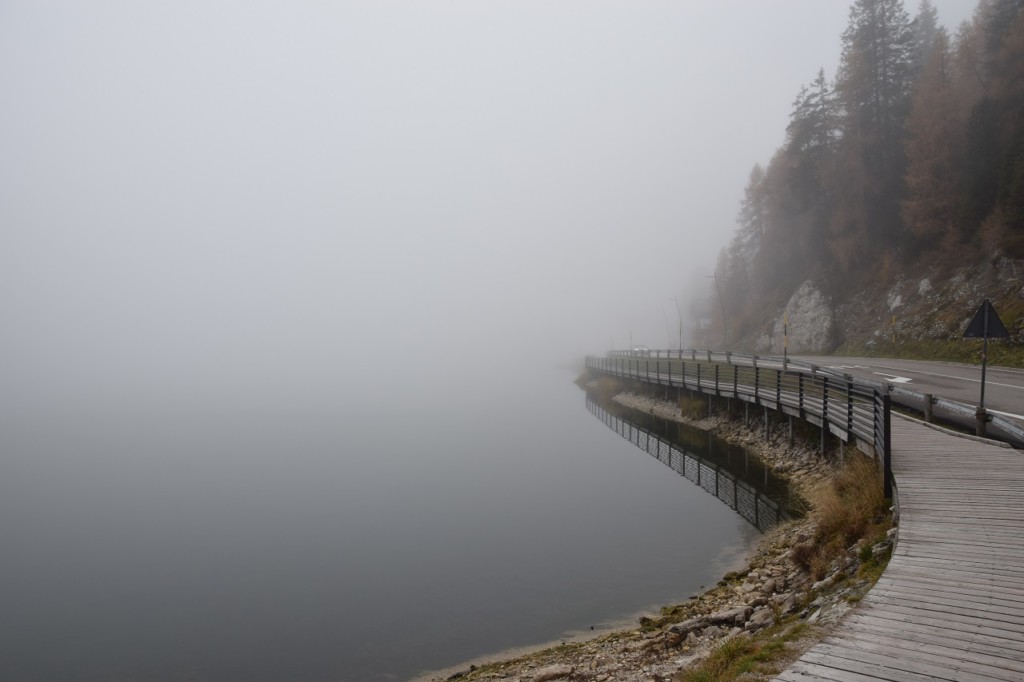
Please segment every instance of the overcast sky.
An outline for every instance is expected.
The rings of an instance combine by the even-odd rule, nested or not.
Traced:
[[[565,361],[632,341],[656,347],[676,342],[675,302],[707,284],[718,249],[729,240],[748,171],[780,146],[794,94],[823,67],[833,77],[849,3],[818,0],[663,2],[416,2],[0,1],[0,6],[0,345],[7,396],[74,394],[101,384],[131,390],[241,385],[259,391],[339,378],[357,358],[407,358],[410,365],[486,347]],[[974,2],[936,2],[947,27],[968,17]]]

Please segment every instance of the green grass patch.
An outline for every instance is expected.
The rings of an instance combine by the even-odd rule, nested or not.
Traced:
[[[729,682],[741,677],[776,675],[791,656],[790,649],[787,645],[802,635],[808,627],[805,622],[794,622],[770,627],[751,637],[736,637],[723,642],[702,662],[691,670],[685,671],[675,678],[677,682]]]
[[[856,343],[845,343],[834,351],[835,356],[881,357],[933,361],[945,361],[981,365],[982,340],[973,339],[921,339],[897,338],[895,349],[891,343],[879,343],[872,347]],[[989,364],[1009,367],[1024,367],[1024,345],[1001,339],[989,339],[988,360]]]

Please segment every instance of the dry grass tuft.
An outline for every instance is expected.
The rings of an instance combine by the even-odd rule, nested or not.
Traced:
[[[820,545],[839,538],[847,545],[867,535],[873,527],[886,521],[888,514],[888,504],[884,496],[881,475],[874,461],[858,453],[848,458],[844,466],[833,478],[829,485],[824,486],[814,493],[811,501],[814,508],[817,525],[816,539]]]
[[[688,418],[698,420],[708,415],[708,405],[707,398],[691,397],[681,397],[679,404],[681,414]]]
[[[858,453],[848,455],[844,467],[827,483],[810,495],[816,527],[815,536],[809,544],[794,547],[792,557],[794,562],[810,573],[816,581],[826,576],[832,563],[845,553],[846,548],[861,539],[882,534],[890,525],[889,505],[883,493],[881,475],[874,461]]]

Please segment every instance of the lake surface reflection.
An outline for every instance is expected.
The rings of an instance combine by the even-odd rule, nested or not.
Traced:
[[[780,522],[791,518],[802,505],[796,504],[790,486],[746,450],[716,438],[712,434],[681,423],[656,417],[611,401],[602,401],[588,393],[586,401],[588,410],[612,430],[631,443],[720,500],[761,531],[766,531]]]
[[[0,680],[366,681],[403,679],[491,651],[553,640],[565,633],[634,617],[639,610],[687,597],[702,585],[712,583],[742,556],[756,531],[731,509],[636,450],[584,410],[572,371],[515,369],[484,384],[460,383],[444,402],[429,399],[431,391],[393,390],[385,399],[367,399],[361,386],[333,401],[292,399],[279,405],[213,400],[206,394],[172,404],[141,396],[117,405],[79,405],[1,414],[0,535],[3,539]]]

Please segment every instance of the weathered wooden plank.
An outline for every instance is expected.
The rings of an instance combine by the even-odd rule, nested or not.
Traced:
[[[934,571],[936,567],[944,565],[946,570],[951,574],[962,573],[970,573],[978,568],[975,566],[966,566],[941,559],[936,560],[936,557],[915,556],[908,553],[908,548],[905,547],[901,550],[897,550],[889,564],[895,568],[905,568],[913,570],[925,570]],[[1009,581],[1015,585],[1019,584],[1017,578],[1013,576],[1006,579],[1000,579],[997,574],[986,570],[983,577],[987,581],[993,581],[1004,580]],[[996,569],[994,563],[989,568]]]
[[[775,678],[784,682],[878,682],[879,678],[872,676],[838,670],[824,666],[799,661]]]
[[[803,656],[801,660],[840,670],[857,673],[895,682],[919,682],[923,680],[950,682],[970,682],[969,678],[956,676],[956,672],[942,669],[934,666],[916,666],[911,663],[884,657],[878,657],[874,660],[860,660],[840,654],[836,648],[825,645],[820,645],[813,648]]]
[[[870,616],[880,622],[886,622],[891,624],[890,628],[910,632],[920,628],[937,628],[947,631],[952,636],[965,637],[988,642],[1000,642],[1009,647],[1019,647],[1024,640],[1020,633],[1006,630],[998,627],[980,626],[976,624],[957,622],[944,617],[937,617],[915,613],[909,614],[905,611],[897,611],[891,610],[884,606],[871,605]]]
[[[1003,680],[1007,682],[1020,682],[1022,673],[1000,664],[1000,659],[982,656],[983,661],[975,660],[978,656],[973,656],[959,649],[947,647],[939,647],[937,653],[919,645],[910,645],[905,641],[880,637],[864,637],[845,633],[841,639],[826,639],[823,644],[839,647],[845,650],[860,651],[873,657],[892,657],[924,666],[933,666],[939,669],[951,669],[974,675]],[[830,653],[825,648],[822,653]]]
[[[1024,613],[1024,594],[1019,593],[1008,593],[1000,590],[986,589],[981,589],[971,586],[955,585],[943,582],[931,582],[923,580],[915,580],[910,584],[904,585],[890,578],[885,580],[879,580],[872,590],[880,593],[891,591],[898,594],[904,592],[915,595],[921,598],[936,598],[956,599],[968,603],[1002,605],[1016,609],[1016,612]]]
[[[872,635],[894,640],[903,640],[913,645],[959,648],[966,652],[973,652],[1011,661],[1018,665],[1024,666],[1024,661],[1020,660],[1020,647],[1018,642],[1002,639],[977,635],[964,636],[960,633],[952,632],[945,627],[916,624],[912,627],[895,627],[885,619],[854,613],[844,621],[842,632],[851,636]]]
[[[928,604],[941,611],[945,611],[949,608],[960,610],[966,609],[982,612],[988,615],[1002,614],[1008,618],[1010,622],[1017,622],[1024,623],[1024,611],[1019,604],[1009,604],[997,602],[993,600],[987,601],[959,598],[938,592],[923,593],[910,589],[895,589],[876,586],[871,591],[872,597],[876,599],[887,598],[897,602],[904,599],[906,604]]]
[[[883,597],[872,597],[870,602],[873,608],[895,614],[905,613],[913,623],[916,619],[932,618],[945,620],[951,628],[970,630],[975,628],[995,630],[1004,633],[1017,633],[1017,637],[1024,637],[1024,623],[1008,620],[1003,615],[984,612],[979,610],[963,609],[948,606],[931,608],[927,602],[915,601],[908,598],[894,599]]]
[[[990,680],[1005,682],[1024,680],[1024,455],[1018,452],[960,438],[897,418],[892,423],[893,465],[900,504],[900,526],[896,550],[882,579],[830,638],[812,648],[778,680],[900,682]]]
[[[1004,527],[993,526],[982,532],[975,531],[953,524],[927,523],[929,524],[912,524],[907,526],[901,536],[905,538],[910,537],[917,537],[922,544],[952,544],[965,543],[969,546],[979,545],[984,541],[990,542],[989,548],[993,551],[1005,551],[1012,553],[1019,551],[1022,547],[1019,527],[1011,525]],[[1017,562],[1021,562],[1018,554]]]
[[[994,565],[987,566],[977,565],[947,566],[928,557],[895,557],[894,561],[898,567],[905,567],[930,571],[932,575],[954,579],[958,577],[967,577],[973,582],[980,585],[986,583],[996,585],[1001,581],[1013,584],[1018,584],[1022,577],[1019,573],[1004,570]]]
[[[843,629],[841,641],[853,647],[871,646],[873,650],[888,651],[893,655],[904,657],[922,656],[923,660],[941,663],[947,660],[960,660],[993,669],[992,676],[1000,676],[1000,670],[1013,682],[1019,682],[1024,676],[1024,661],[1017,661],[1007,655],[995,655],[966,649],[959,643],[951,639],[944,644],[908,639],[893,635],[898,633],[873,633],[848,627]]]
[[[1017,564],[1011,559],[996,554],[982,555],[958,550],[955,545],[947,549],[924,545],[920,545],[899,553],[897,558],[907,561],[931,562],[937,564],[949,564],[949,552],[954,551],[957,557],[957,565],[962,569],[976,570],[995,575],[1003,575],[1017,579],[1024,577],[1024,567]]]
[[[987,547],[979,545],[976,541],[985,540],[986,536],[976,536],[960,538],[952,535],[945,539],[915,540],[910,537],[903,538],[911,541],[898,549],[895,554],[910,556],[925,553],[937,554],[939,558],[949,561],[949,551],[965,552],[979,561],[987,561],[998,560],[1004,562],[1007,569],[1019,569],[1024,568],[1024,558],[1020,554],[1020,550],[1008,543],[1004,546],[998,546],[991,544]],[[994,537],[987,536],[994,543],[998,540]],[[1008,541],[1010,536],[1005,536],[1004,543]]]
[[[999,594],[1009,599],[1018,600],[1024,600],[1024,587],[1008,581],[1005,586],[997,585],[987,581],[982,583],[972,580],[970,576],[952,578],[947,575],[937,575],[933,572],[913,568],[908,566],[900,567],[889,566],[881,578],[887,583],[891,581],[898,582],[909,581],[919,586],[938,589],[947,589],[966,593],[991,594]]]

